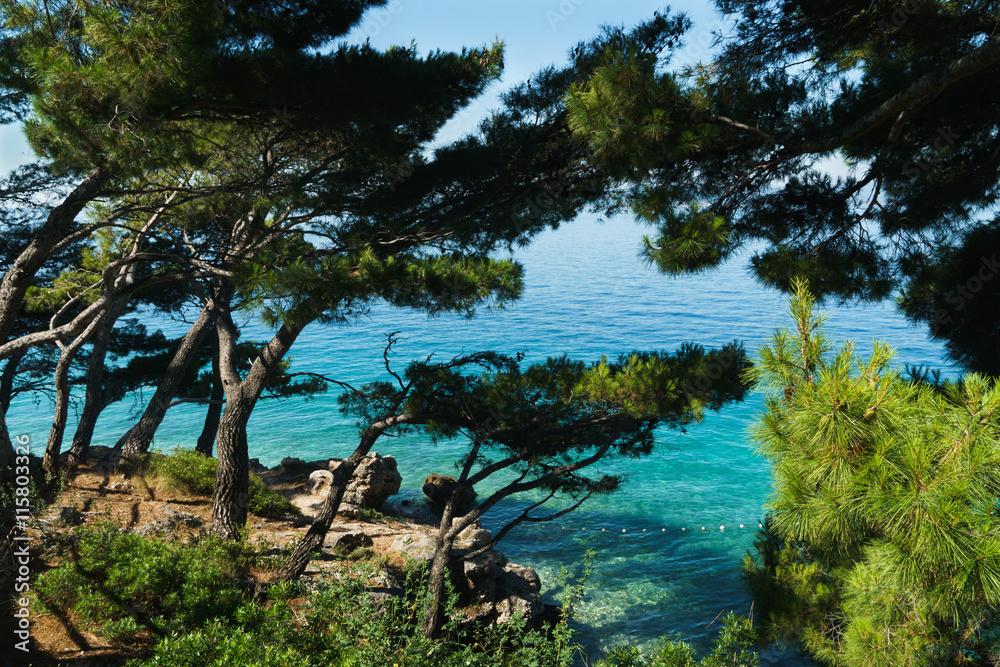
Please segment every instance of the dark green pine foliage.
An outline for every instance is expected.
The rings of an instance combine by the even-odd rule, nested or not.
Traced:
[[[919,276],[916,268],[937,261],[969,231],[995,219],[1000,173],[1000,86],[1000,39],[995,35],[1000,16],[998,3],[918,2],[841,2],[781,0],[762,2],[718,1],[730,22],[715,60],[681,71],[668,64],[688,24],[657,16],[646,27],[665,26],[655,39],[610,39],[594,75],[575,84],[567,98],[572,127],[592,145],[596,158],[625,183],[621,203],[660,229],[645,245],[646,257],[667,272],[713,267],[740,247],[753,247],[752,267],[761,282],[789,291],[794,277],[806,276],[817,297],[881,300]],[[846,160],[852,168],[847,175],[830,175],[830,160]],[[962,356],[970,368],[982,370],[976,357]],[[959,282],[970,280],[979,266],[969,266]]]
[[[759,450],[774,466],[775,486],[768,508],[771,516],[757,544],[757,555],[746,559],[746,577],[764,619],[764,631],[773,638],[802,642],[807,651],[824,663],[849,667],[955,664],[996,654],[1000,614],[1000,446],[1000,387],[982,376],[969,374],[960,382],[933,386],[905,379],[892,364],[893,352],[885,343],[876,342],[870,355],[860,356],[850,342],[834,353],[823,334],[823,318],[813,313],[813,296],[798,282],[790,305],[795,331],[780,330],[764,348],[749,375],[767,393],[766,410],[752,431]]]
[[[430,579],[433,601],[423,622],[425,636],[434,637],[441,628],[445,574],[453,559],[451,549],[456,537],[499,504],[519,503],[521,512],[497,529],[488,545],[464,554],[461,559],[474,558],[521,524],[551,521],[575,509],[592,496],[613,493],[622,487],[623,477],[600,472],[600,463],[617,458],[640,458],[650,454],[662,433],[656,433],[659,426],[682,428],[701,419],[704,409],[718,410],[727,403],[742,400],[745,388],[740,377],[749,365],[741,346],[735,343],[710,352],[697,345],[685,345],[674,353],[632,353],[610,363],[606,358],[593,365],[563,357],[523,367],[520,359],[491,353],[478,353],[440,364],[414,363],[397,382],[374,383],[342,397],[344,410],[361,417],[362,439],[380,424],[400,423],[377,433],[421,428],[436,440],[460,437],[468,441],[468,449],[457,463],[457,482],[444,506]],[[460,499],[479,485],[491,488],[473,508],[462,508]]]

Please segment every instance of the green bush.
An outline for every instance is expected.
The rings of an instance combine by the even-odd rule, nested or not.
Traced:
[[[193,450],[175,449],[170,455],[154,454],[148,459],[144,477],[160,480],[164,485],[192,495],[212,496],[218,463],[215,458],[207,457]],[[287,499],[277,492],[267,487],[261,479],[252,473],[249,480],[248,501],[248,511],[258,516],[276,516],[297,510]]]
[[[159,636],[200,627],[213,618],[231,616],[246,596],[235,577],[244,571],[252,558],[241,545],[208,538],[187,546],[165,543],[122,532],[111,523],[92,528],[78,527],[66,562],[38,577],[34,591],[45,608],[62,616],[71,610],[81,619],[112,641],[128,641],[144,630]]]
[[[724,617],[722,629],[711,652],[697,662],[692,647],[684,642],[663,640],[649,658],[644,657],[637,648],[629,646],[618,646],[611,649],[605,659],[597,662],[595,667],[755,667],[759,664],[759,657],[753,648],[756,638],[756,632],[752,620],[729,613]]]
[[[411,566],[403,571],[405,596],[374,600],[366,586],[378,570],[377,561],[351,561],[345,576],[333,579],[310,594],[305,608],[297,607],[294,614],[288,600],[301,593],[301,587],[282,584],[270,588],[268,604],[244,603],[227,619],[215,619],[198,631],[164,638],[150,656],[129,662],[129,667],[178,667],[239,665],[249,667],[291,666],[396,667],[570,667],[574,654],[567,643],[571,632],[563,625],[554,633],[527,632],[522,625],[486,628],[475,633],[459,633],[455,623],[450,624],[448,639],[428,640],[418,630],[428,598],[425,593],[426,569]]]

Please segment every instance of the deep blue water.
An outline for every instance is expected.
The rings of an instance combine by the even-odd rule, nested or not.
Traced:
[[[563,566],[578,575],[587,549],[598,551],[578,618],[583,642],[590,652],[626,641],[648,646],[664,634],[682,638],[705,650],[719,628],[712,620],[728,609],[746,615],[751,603],[739,581],[739,568],[769,494],[769,470],[748,441],[747,430],[762,402],[757,394],[744,403],[711,414],[684,434],[663,430],[657,451],[648,459],[607,464],[602,470],[628,475],[623,493],[594,500],[557,522],[519,529],[500,548],[514,561],[535,567],[549,588]],[[396,368],[432,352],[441,360],[463,351],[491,349],[507,353],[525,352],[529,361],[563,353],[589,361],[634,350],[673,349],[686,340],[714,347],[739,338],[753,352],[775,329],[788,323],[785,297],[759,287],[747,274],[745,261],[735,260],[716,272],[679,278],[661,276],[636,258],[644,228],[624,218],[602,223],[587,217],[544,235],[514,256],[526,267],[526,291],[518,305],[468,321],[450,316],[431,319],[421,314],[380,307],[352,326],[313,326],[305,331],[293,349],[294,369],[321,372],[356,385],[381,376],[384,333],[400,330],[401,339],[395,350]],[[260,403],[250,423],[250,455],[271,466],[287,455],[312,459],[347,456],[356,444],[357,428],[337,411],[336,391],[313,399]],[[863,353],[875,337],[890,342],[897,350],[899,363],[923,364],[951,372],[939,346],[885,305],[862,307],[828,307],[831,333],[838,340],[853,339]],[[421,500],[420,487],[427,473],[452,473],[463,443],[431,444],[426,437],[384,440],[376,449],[397,458],[404,478],[401,498]],[[202,409],[186,406],[174,409],[161,428],[155,445],[162,449],[192,446],[201,429]],[[34,443],[42,443],[47,434],[50,406],[17,405],[7,417],[12,434],[30,433]],[[131,421],[129,404],[110,409],[100,420],[95,444],[113,444]],[[773,654],[765,662],[796,664],[794,656]],[[265,330],[249,326],[243,337],[265,338]],[[517,509],[514,505],[498,508],[500,520]],[[171,331],[182,332],[186,327],[171,323]]]

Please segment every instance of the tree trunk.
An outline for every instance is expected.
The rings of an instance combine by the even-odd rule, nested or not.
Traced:
[[[212,385],[208,407],[202,433],[197,440],[196,451],[211,458],[223,408],[224,390],[221,375],[219,358],[220,352],[217,331],[213,339],[212,364]]]
[[[121,461],[134,464],[147,452],[156,430],[162,421],[192,360],[198,351],[206,335],[211,329],[218,312],[219,303],[213,298],[206,303],[192,327],[182,340],[138,423],[130,429],[122,449]]]
[[[452,524],[454,516],[455,493],[445,505],[436,542],[434,557],[432,561],[429,586],[431,595],[430,605],[425,612],[425,616],[422,628],[422,632],[426,638],[435,638],[438,634],[444,619],[444,607],[443,603],[445,586],[445,579],[448,575],[448,569],[451,558],[451,551],[455,538]]]
[[[106,394],[104,386],[105,362],[113,329],[125,305],[123,301],[116,304],[113,311],[99,327],[93,341],[92,350],[86,378],[85,403],[73,440],[68,459],[69,466],[74,467],[85,462],[98,417],[106,406]]]
[[[99,166],[94,168],[64,200],[50,212],[45,222],[6,272],[0,282],[0,342],[5,342],[9,337],[24,300],[24,296],[38,271],[48,258],[55,247],[71,229],[80,211],[97,196],[111,178],[111,170],[105,166]]]
[[[15,454],[6,424],[5,413],[0,415],[0,482],[14,476]]]
[[[97,327],[101,325],[105,313],[101,313],[67,346],[63,350],[55,369],[54,380],[56,397],[55,404],[55,412],[43,460],[43,468],[45,472],[54,475],[58,474],[59,468],[59,456],[66,424],[70,398],[69,381],[69,372],[76,355],[82,347],[93,335]]]
[[[388,429],[398,424],[416,422],[417,418],[412,415],[400,415],[390,417],[367,427],[362,434],[360,442],[354,452],[333,471],[330,491],[321,509],[306,534],[296,547],[293,553],[276,576],[275,581],[295,581],[302,575],[310,560],[310,554],[324,543],[330,527],[338,511],[347,487],[356,469],[363,459],[371,450],[379,437]]]
[[[214,488],[211,531],[224,539],[235,540],[239,538],[241,528],[246,524],[249,500],[249,470],[247,432],[247,423],[255,402],[253,396],[240,391],[229,396],[219,426],[218,435],[218,465]]]
[[[217,323],[220,347],[220,365],[226,396],[226,402],[217,435],[218,470],[215,482],[211,531],[226,539],[238,539],[241,528],[246,524],[249,497],[248,466],[247,423],[267,381],[306,324],[297,325],[283,324],[254,361],[246,378],[241,380],[236,365],[235,352],[237,333],[227,304],[220,304],[220,313]]]
[[[6,414],[9,409],[12,400],[14,379],[17,373],[17,368],[27,353],[27,349],[16,353],[9,357],[0,378],[0,478],[4,477],[10,467],[14,465],[15,454],[6,423]]]
[[[4,416],[9,409],[12,399],[13,394],[14,380],[17,374],[17,369],[21,362],[27,354],[27,349],[13,353],[7,360],[2,375],[0,375],[0,410]]]

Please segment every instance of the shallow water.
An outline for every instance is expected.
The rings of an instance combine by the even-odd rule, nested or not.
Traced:
[[[755,455],[746,433],[763,398],[754,394],[743,404],[728,407],[682,433],[664,430],[656,453],[640,461],[613,462],[601,469],[629,476],[622,493],[594,500],[557,522],[518,529],[500,547],[511,560],[537,568],[549,596],[562,566],[578,577],[587,549],[598,552],[577,619],[588,653],[625,641],[647,646],[666,635],[687,640],[704,651],[720,626],[712,623],[723,611],[749,612],[750,601],[739,580],[739,566],[762,516],[770,484],[768,465]],[[506,353],[525,352],[529,362],[564,353],[589,361],[634,350],[673,349],[686,340],[714,347],[739,338],[752,352],[779,326],[787,325],[785,297],[761,288],[746,274],[746,261],[735,260],[716,272],[680,278],[665,278],[635,259],[645,228],[620,218],[604,224],[588,217],[541,236],[533,245],[515,255],[526,267],[526,294],[515,307],[468,321],[448,316],[431,319],[421,314],[381,308],[353,326],[314,326],[306,329],[293,350],[294,369],[316,371],[356,384],[380,377],[384,334],[399,330],[401,339],[395,350],[396,367],[433,352],[438,360],[462,352],[491,349]],[[337,410],[336,391],[308,400],[264,401],[250,422],[250,455],[271,466],[288,456],[312,459],[347,456],[356,444],[357,428]],[[895,313],[890,306],[829,307],[831,331],[837,339],[854,339],[863,353],[875,338],[889,341],[898,351],[898,361],[951,371],[940,346]],[[420,501],[423,478],[431,472],[449,474],[462,450],[462,443],[431,444],[427,438],[411,436],[381,441],[378,451],[395,456],[404,477],[401,498]],[[192,405],[172,409],[155,442],[158,448],[191,447],[201,430],[202,410]],[[22,403],[12,408],[7,420],[13,434],[29,433],[34,443],[44,443],[51,407]],[[110,408],[100,420],[94,444],[112,444],[128,426],[135,403]],[[797,664],[797,657],[770,651],[766,664]],[[518,509],[514,502],[486,522],[489,528]],[[266,338],[265,330],[248,326],[243,338]],[[168,322],[168,333],[185,331],[185,326]]]

